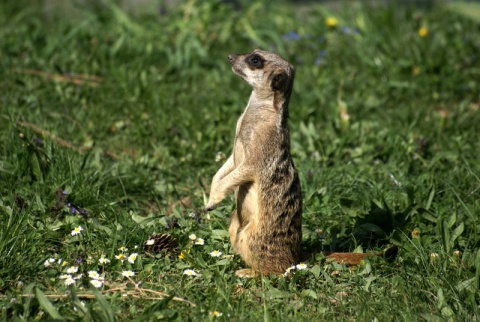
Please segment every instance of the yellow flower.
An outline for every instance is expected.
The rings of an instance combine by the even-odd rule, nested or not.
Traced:
[[[325,24],[329,27],[336,27],[338,23],[338,20],[334,17],[329,17],[325,20]]]
[[[190,253],[190,250],[183,250],[178,257],[178,258],[182,260],[186,258],[186,256],[185,255]]]
[[[428,29],[426,27],[422,27],[418,30],[418,34],[420,37],[424,37],[428,35]]]
[[[125,255],[121,254],[117,255],[115,255],[115,258],[123,262],[125,259]]]

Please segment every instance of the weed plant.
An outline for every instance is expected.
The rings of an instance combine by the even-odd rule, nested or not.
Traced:
[[[480,109],[480,28],[471,10],[468,17],[441,5],[426,11],[395,7],[294,5],[281,2],[245,3],[239,8],[217,1],[187,1],[177,7],[131,12],[113,2],[98,1],[45,3],[17,0],[0,3],[0,318],[5,321],[31,320],[138,321],[162,320],[181,321],[213,320],[254,321],[479,321],[480,247]],[[234,207],[233,195],[212,213],[200,218],[195,213],[205,205],[210,179],[231,151],[236,121],[247,102],[250,88],[230,71],[227,54],[248,52],[257,47],[277,52],[297,66],[296,80],[290,106],[291,150],[301,178],[304,201],[304,247],[319,251],[310,262],[300,264],[286,276],[266,276],[253,279],[237,279],[233,273],[244,265],[234,254],[228,240],[228,218]],[[354,268],[327,262],[320,251],[380,251],[392,244],[400,248],[392,263],[375,257]],[[150,247],[155,245],[164,251],[155,254]]]

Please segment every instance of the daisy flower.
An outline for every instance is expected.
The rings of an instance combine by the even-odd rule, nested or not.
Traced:
[[[108,260],[104,255],[102,255],[99,260],[99,263],[102,264],[106,264],[110,262],[109,258]]]
[[[294,264],[293,266],[292,266],[288,268],[287,269],[285,273],[284,272],[284,276],[287,276],[290,272],[296,268]]]
[[[124,270],[123,272],[122,270],[122,275],[125,277],[132,277],[136,274],[133,271],[129,270]]]
[[[155,241],[154,239],[149,239],[146,241],[146,245],[154,245]]]
[[[83,227],[81,226],[77,226],[79,227],[75,227],[73,231],[72,229],[71,235],[73,236],[77,235],[81,233],[82,230],[83,232]]]
[[[94,279],[89,282],[96,288],[98,288],[102,286],[103,282],[99,280]]]
[[[128,261],[133,264],[135,261],[138,255],[137,253],[133,253],[128,257]]]
[[[195,241],[195,245],[204,245],[204,239],[200,238],[197,238]]]
[[[71,278],[73,277],[69,274],[63,274],[59,276],[59,279],[64,279]]]
[[[190,236],[189,234],[189,239],[193,241],[194,241],[198,238],[197,237],[195,234],[191,234]]]
[[[218,311],[214,311],[209,314],[213,315],[215,317],[219,317],[223,315],[223,313]]]
[[[185,270],[184,270],[183,274],[185,275],[192,276],[196,276],[199,274],[197,273],[192,269],[187,269]]]
[[[222,252],[221,252],[217,250],[213,251],[209,254],[213,257],[218,257],[222,255]]]
[[[120,250],[122,252],[127,252],[128,250],[129,249],[124,246],[121,247],[117,250]]]
[[[88,271],[88,274],[89,278],[97,280],[101,277],[100,276],[97,271]]]
[[[68,274],[72,274],[77,272],[78,271],[78,267],[76,266],[72,266],[68,268],[67,271]]]
[[[64,282],[66,285],[71,285],[75,283],[75,280],[70,276],[66,278]]]
[[[51,258],[47,259],[44,263],[44,266],[47,267],[48,267],[57,260],[54,259],[56,258]]]
[[[125,259],[125,255],[121,254],[117,255],[115,255],[115,258],[123,262]]]
[[[307,268],[307,264],[303,263],[299,263],[301,264],[297,264],[296,267],[298,270],[302,270]]]
[[[83,273],[79,274],[74,277],[72,277],[76,280],[82,278],[83,274],[81,274]]]

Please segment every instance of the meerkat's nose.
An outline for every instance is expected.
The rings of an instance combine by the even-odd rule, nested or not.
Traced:
[[[229,55],[228,58],[230,64],[232,64],[236,58],[238,56],[236,55]]]

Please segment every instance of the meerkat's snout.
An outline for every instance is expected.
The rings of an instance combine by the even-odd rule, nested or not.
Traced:
[[[233,65],[233,64],[237,57],[237,55],[229,55],[228,58],[229,63]]]

